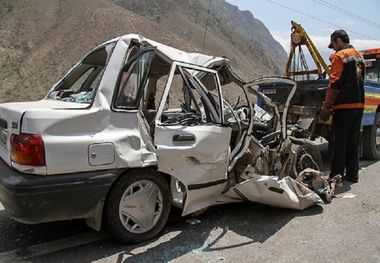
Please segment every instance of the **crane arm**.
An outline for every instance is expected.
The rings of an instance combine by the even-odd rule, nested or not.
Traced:
[[[291,20],[292,25],[291,42],[291,49],[288,58],[286,66],[286,76],[290,77],[298,75],[307,75],[308,79],[310,74],[318,74],[319,79],[323,79],[323,75],[322,68],[328,75],[330,71],[328,67],[314,44],[311,39],[301,25]],[[303,45],[307,47],[314,62],[317,68],[316,70],[309,70],[305,64],[306,69],[299,69],[294,67],[292,71],[292,63],[295,59],[296,49],[298,47],[300,53],[302,53],[302,47]]]

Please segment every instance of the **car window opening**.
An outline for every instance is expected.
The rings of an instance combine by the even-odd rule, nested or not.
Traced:
[[[92,103],[104,72],[104,69],[109,59],[115,45],[115,42],[111,42],[91,52],[59,82],[47,96],[48,99],[80,103]]]

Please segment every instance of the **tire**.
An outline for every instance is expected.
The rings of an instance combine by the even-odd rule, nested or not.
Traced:
[[[292,147],[293,152],[294,150],[295,156],[295,160],[293,166],[293,171],[291,175],[291,177],[295,179],[301,171],[307,168],[311,168],[316,170],[319,171],[322,169],[323,163],[322,157],[320,152],[317,146],[311,142],[307,140],[304,140],[304,144],[303,145],[299,145],[293,144]]]
[[[370,160],[379,160],[380,158],[380,112],[376,112],[374,125],[370,126],[365,126],[363,129],[363,157]],[[378,133],[379,135],[376,134]]]
[[[154,171],[150,170],[132,170],[120,178],[112,188],[107,201],[105,218],[106,218],[107,227],[111,235],[120,241],[128,243],[139,243],[155,237],[163,228],[167,222],[171,206],[171,193],[167,182],[161,175]],[[129,207],[123,211],[122,207]]]

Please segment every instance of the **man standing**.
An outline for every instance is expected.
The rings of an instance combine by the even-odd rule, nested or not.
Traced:
[[[365,66],[363,56],[349,44],[349,37],[344,30],[336,30],[331,35],[331,41],[328,47],[336,51],[332,61],[329,82],[325,97],[325,100],[321,109],[321,118],[325,120],[329,117],[330,113],[333,113],[332,128],[332,137],[333,153],[330,170],[330,178],[340,174],[346,181],[358,182],[359,163],[358,148],[359,142],[361,121],[363,113],[364,103],[364,74]]]

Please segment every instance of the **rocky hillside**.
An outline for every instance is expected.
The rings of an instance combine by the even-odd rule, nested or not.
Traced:
[[[242,11],[236,6],[230,4],[223,0],[214,0],[209,3],[209,0],[201,0],[201,2],[207,10],[210,4],[210,12],[218,22],[213,26],[216,28],[224,27],[224,31],[230,32],[234,32],[237,39],[243,39],[245,44],[252,42],[259,50],[263,50],[265,55],[271,58],[274,63],[281,68],[281,72],[282,72],[287,60],[287,54],[280,44],[273,38],[269,31],[261,21],[255,18],[251,12],[247,11]]]
[[[204,47],[204,52],[228,57],[234,66],[238,66],[237,70],[248,78],[253,77],[274,74],[281,74],[286,61],[286,53],[279,43],[275,41],[267,29],[262,22],[254,18],[252,14],[248,11],[242,11],[223,0],[211,0],[210,11],[208,13],[209,5],[209,0],[158,0],[154,1],[148,0],[111,0],[115,3],[129,10],[154,20],[164,28],[180,36],[202,51],[205,28],[206,23],[208,25]]]
[[[46,92],[68,69],[93,47],[111,38],[128,33],[134,32],[187,51],[202,52],[204,29],[208,9],[201,0],[161,0],[157,1],[88,0],[0,0],[0,101],[33,100],[41,98]],[[213,4],[223,6],[230,12],[223,15],[221,9],[217,12],[211,10],[206,37],[204,52],[211,54],[226,56],[231,59],[234,69],[246,78],[282,73],[282,65],[285,59],[285,52],[279,46],[277,55],[271,50],[267,50],[268,43],[277,44],[259,21],[223,1],[212,0]],[[244,27],[249,28],[251,23],[261,25],[259,32],[264,35],[256,36],[254,29],[247,31]],[[240,14],[243,20],[237,21],[227,18]]]

